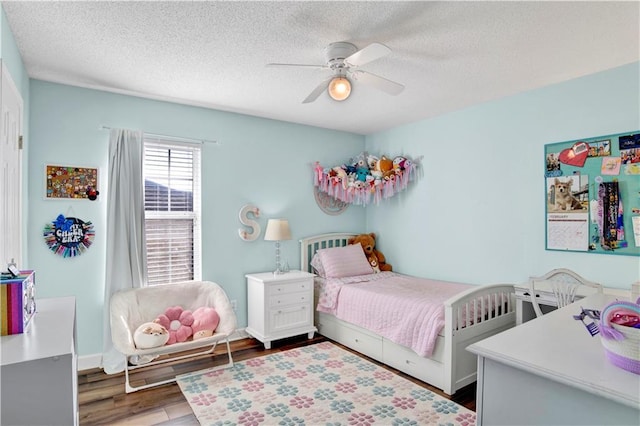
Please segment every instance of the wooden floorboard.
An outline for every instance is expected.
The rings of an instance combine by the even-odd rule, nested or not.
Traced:
[[[79,421],[81,425],[133,425],[137,426],[156,425],[168,426],[181,425],[198,425],[198,422],[177,384],[173,383],[159,386],[128,394],[124,390],[124,374],[107,375],[100,369],[79,371],[78,378]],[[131,374],[132,383],[142,384],[159,380],[179,374],[197,371],[226,363],[226,346],[216,348],[214,356],[208,355],[192,361],[164,364],[150,371],[146,369]],[[317,343],[328,340],[320,335],[308,341],[306,335],[272,342],[272,349],[266,350],[260,342],[254,339],[244,339],[230,343],[234,362]],[[451,399],[438,389],[370,359],[373,363],[380,365],[419,385],[475,411],[475,383],[460,390]],[[351,350],[335,343],[347,350]]]

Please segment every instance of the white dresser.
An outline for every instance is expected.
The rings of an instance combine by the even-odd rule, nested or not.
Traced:
[[[314,334],[317,330],[313,323],[313,291],[314,285],[313,280],[314,274],[298,271],[292,271],[274,276],[273,272],[247,274],[248,314],[248,325],[246,329],[247,333],[264,343],[266,349],[271,348],[271,341],[307,333],[309,338],[313,338]]]
[[[36,299],[36,312],[26,333],[4,336],[0,337],[1,355],[1,386],[2,390],[0,424],[5,425],[78,425],[78,419],[76,333],[75,298],[71,297]]]

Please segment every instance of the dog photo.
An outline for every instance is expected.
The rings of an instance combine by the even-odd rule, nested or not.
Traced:
[[[548,198],[548,211],[553,212],[571,212],[588,210],[588,177],[581,175],[574,175],[576,176],[547,178]]]

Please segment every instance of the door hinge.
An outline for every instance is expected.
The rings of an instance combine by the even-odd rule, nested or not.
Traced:
[[[18,139],[18,149],[21,150],[23,149],[23,135],[20,135]]]

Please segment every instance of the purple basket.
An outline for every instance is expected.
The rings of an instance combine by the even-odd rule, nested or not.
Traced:
[[[625,370],[635,373],[640,375],[640,361],[631,359],[617,353],[611,351],[605,348],[605,353],[608,360],[614,365]]]
[[[628,302],[616,301],[607,306],[602,310],[601,317],[602,322],[601,327],[601,342],[604,347],[607,358],[613,365],[636,374],[640,374],[640,329],[636,328],[618,325],[610,322],[610,315],[616,309],[625,309],[640,312],[640,305]]]

